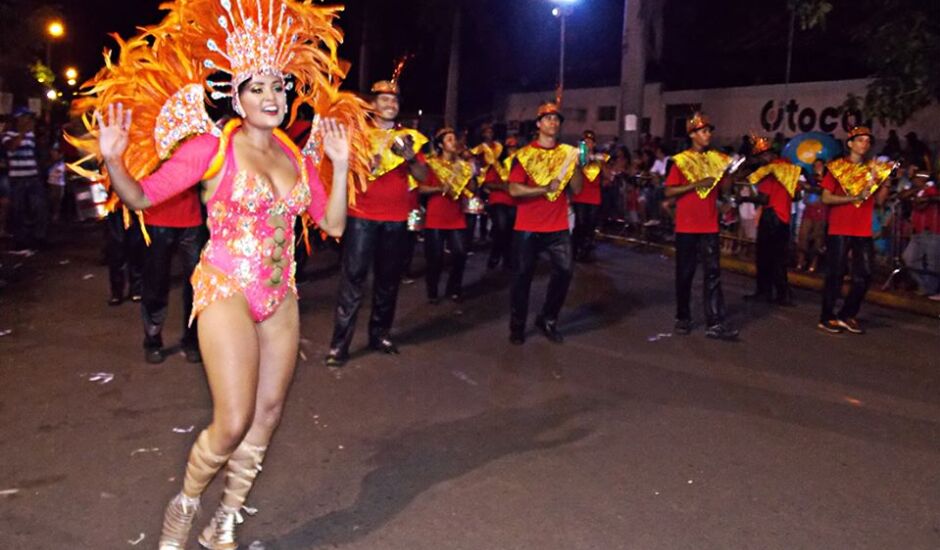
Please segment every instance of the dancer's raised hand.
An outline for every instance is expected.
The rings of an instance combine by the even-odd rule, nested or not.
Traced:
[[[95,117],[98,123],[99,131],[99,149],[105,160],[116,160],[121,158],[129,144],[129,130],[132,119],[132,109],[124,110],[124,104],[120,103],[108,105],[106,116],[102,116],[100,111],[95,111]]]
[[[335,164],[344,164],[348,163],[350,152],[350,140],[346,128],[335,119],[329,118],[325,118],[321,123],[324,151],[328,158]]]

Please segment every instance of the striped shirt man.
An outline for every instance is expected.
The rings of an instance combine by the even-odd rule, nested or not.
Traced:
[[[2,135],[2,145],[6,152],[8,163],[8,176],[11,178],[22,178],[39,177],[39,172],[36,154],[35,134],[31,131],[22,134],[22,138],[17,146],[11,150],[8,145],[18,138],[21,134],[9,131]]]

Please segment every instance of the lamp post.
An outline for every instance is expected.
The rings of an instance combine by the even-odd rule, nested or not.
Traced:
[[[555,6],[552,10],[552,15],[560,19],[560,49],[559,72],[558,86],[559,94],[564,88],[564,75],[565,43],[566,17],[571,14],[573,10],[573,5],[579,0],[550,0]]]

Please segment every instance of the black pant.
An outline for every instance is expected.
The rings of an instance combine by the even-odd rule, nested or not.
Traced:
[[[725,310],[720,278],[720,248],[719,235],[715,233],[676,233],[676,280],[677,312],[676,316],[678,320],[691,320],[690,306],[691,290],[696,268],[700,258],[703,265],[704,277],[704,303],[707,326],[713,326],[724,321]]]
[[[412,279],[413,272],[412,270],[413,258],[418,238],[418,231],[408,231],[407,233],[405,248],[403,254],[402,276]]]
[[[197,326],[196,320],[190,327],[189,322],[193,304],[193,290],[190,280],[206,240],[206,231],[205,226],[183,228],[155,226],[148,225],[147,229],[152,242],[145,252],[142,276],[142,295],[141,310],[145,334],[144,348],[162,347],[162,330],[167,317],[172,257],[178,253],[183,267],[184,282],[182,295],[183,309],[183,336],[180,344],[186,349],[198,349]]]
[[[790,229],[789,224],[784,223],[772,209],[764,207],[758,224],[756,251],[757,293],[765,295],[769,298],[775,290],[777,299],[785,299],[789,297],[789,289],[787,279],[788,247],[790,236]]]
[[[135,214],[131,214],[131,225],[125,229],[123,218],[123,209],[119,209],[114,212],[109,213],[104,224],[106,241],[105,252],[109,270],[109,279],[112,298],[123,298],[125,294],[125,286],[129,284],[129,295],[142,295],[142,267],[146,250],[140,227]]]
[[[39,177],[9,177],[10,194],[9,219],[10,230],[14,241],[14,247],[20,249],[36,245],[45,241],[46,237],[49,210],[47,204],[46,188]]]
[[[331,344],[331,348],[348,352],[355,328],[357,314],[363,300],[363,286],[368,275],[370,265],[374,264],[374,271],[372,309],[369,324],[369,337],[371,341],[388,336],[394,317],[408,236],[406,222],[385,222],[349,217],[342,241],[342,269]]]
[[[821,321],[825,322],[836,319],[834,312],[838,300],[841,295],[842,284],[848,260],[848,255],[851,251],[851,286],[838,315],[839,319],[848,319],[856,317],[871,281],[874,251],[872,237],[829,235],[827,239],[827,270],[823,295]]]
[[[496,267],[501,261],[505,269],[509,267],[512,247],[513,228],[516,214],[516,207],[504,204],[494,204],[488,206],[488,214],[493,223],[491,232],[492,244],[488,262],[488,267]]]
[[[452,264],[447,283],[446,296],[460,296],[462,287],[462,281],[467,258],[467,240],[465,231],[461,229],[425,229],[424,233],[425,237],[424,247],[427,266],[426,273],[427,294],[429,299],[438,299],[439,282],[444,263],[444,246],[446,240],[451,254]]]
[[[599,207],[596,205],[580,203],[572,203],[575,216],[575,227],[572,235],[574,255],[577,259],[585,256],[593,250],[594,246],[594,239]]]
[[[514,224],[516,215],[516,207],[504,204],[494,204],[487,207],[489,216],[492,221],[491,237],[492,245],[488,261],[488,267],[496,267],[501,261],[504,268],[510,268]]]
[[[545,301],[540,316],[549,321],[556,321],[566,297],[573,273],[573,259],[570,232],[566,230],[546,233],[518,231],[514,232],[512,244],[513,266],[514,275],[510,295],[510,332],[524,332],[527,319],[530,290],[539,254],[543,252],[548,254],[552,268]]]

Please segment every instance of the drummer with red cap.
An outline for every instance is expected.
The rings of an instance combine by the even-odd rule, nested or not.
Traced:
[[[539,107],[536,118],[537,138],[516,152],[509,177],[509,192],[516,199],[517,209],[512,246],[513,268],[514,273],[511,289],[510,340],[513,345],[524,344],[531,284],[539,255],[544,252],[549,256],[552,268],[546,298],[541,313],[535,318],[535,324],[551,342],[562,343],[563,337],[557,328],[558,316],[565,300],[573,273],[573,255],[568,219],[568,191],[577,194],[582,188],[582,174],[578,164],[578,148],[558,142],[563,116],[558,103],[548,102]]]
[[[826,243],[828,268],[823,291],[822,310],[818,328],[830,334],[836,334],[846,331],[853,334],[863,334],[864,330],[856,318],[871,280],[874,254],[872,230],[875,203],[884,204],[890,187],[882,185],[893,169],[892,164],[866,159],[874,141],[871,129],[859,125],[849,131],[846,141],[847,155],[828,164],[828,171],[822,182],[822,202],[829,206],[828,235]],[[851,274],[851,286],[839,312],[835,312],[836,302],[841,298],[843,279],[848,266]],[[851,266],[846,265],[851,257]]]
[[[745,296],[745,300],[754,301],[759,300],[771,302],[784,306],[792,306],[793,302],[787,279],[787,265],[789,258],[790,226],[792,201],[800,185],[801,171],[800,167],[778,157],[767,137],[751,136],[751,154],[759,159],[763,164],[748,176],[748,182],[756,187],[757,193],[741,199],[742,202],[753,202],[763,206],[758,224],[756,251],[757,288],[755,293]]]
[[[732,160],[729,156],[709,148],[714,127],[707,116],[697,112],[686,121],[686,130],[691,142],[690,148],[673,156],[673,163],[665,179],[665,197],[676,198],[675,229],[677,310],[675,328],[676,334],[690,334],[692,327],[690,305],[692,284],[699,258],[703,264],[704,276],[704,303],[706,319],[706,336],[713,339],[735,340],[739,332],[726,324],[724,302],[720,278],[720,248],[717,199],[720,192],[730,189],[730,179],[723,177]]]
[[[369,133],[370,155],[373,160],[365,192],[357,195],[356,205],[350,206],[347,224],[342,240],[341,278],[334,318],[334,330],[325,363],[329,366],[340,367],[348,361],[358,312],[363,299],[363,289],[370,267],[374,267],[373,299],[368,331],[370,348],[386,354],[398,354],[399,350],[390,333],[396,307],[398,291],[408,245],[407,219],[413,207],[413,192],[427,176],[428,169],[419,151],[428,140],[418,132],[397,125],[400,94],[398,82],[393,80],[375,82],[372,88],[376,125]]]
[[[428,302],[435,304],[439,301],[439,282],[444,263],[445,242],[451,254],[451,268],[446,287],[446,296],[455,302],[461,301],[462,281],[467,258],[470,235],[465,231],[467,227],[466,218],[461,208],[461,199],[472,196],[476,186],[473,166],[460,158],[457,134],[453,128],[445,127],[436,132],[433,142],[436,154],[427,158],[429,171],[427,179],[419,187],[420,192],[428,196],[424,233],[424,247],[427,266],[426,277]]]

